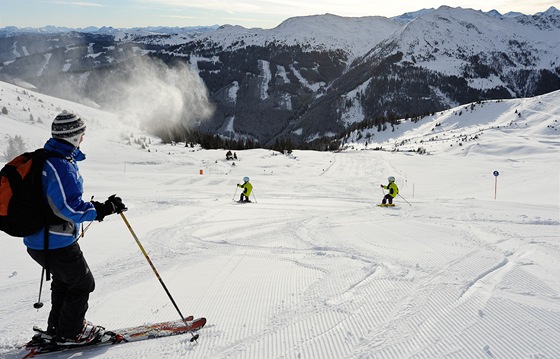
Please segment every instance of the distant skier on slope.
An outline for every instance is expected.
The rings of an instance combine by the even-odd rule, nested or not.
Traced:
[[[104,202],[86,202],[82,201],[83,189],[83,180],[79,172],[77,162],[85,159],[85,155],[80,151],[79,147],[83,140],[86,127],[85,123],[78,115],[64,111],[54,118],[52,125],[52,136],[43,147],[58,156],[47,158],[43,168],[42,183],[45,203],[49,205],[54,214],[62,220],[62,224],[48,225],[39,231],[23,238],[30,256],[48,272],[52,273],[51,296],[51,309],[48,319],[48,325],[44,335],[44,341],[61,345],[74,345],[90,343],[103,335],[104,328],[91,324],[84,319],[88,306],[89,294],[94,291],[95,285],[94,279],[77,241],[80,223],[86,221],[101,220],[108,215],[127,210],[120,198],[114,195]]]
[[[242,188],[244,189],[240,196],[240,198],[238,202],[251,202],[249,197],[250,197],[253,187],[251,183],[249,181],[249,177],[244,177],[243,179],[244,183],[242,184],[237,184],[237,187]]]
[[[389,190],[388,191],[388,193],[383,197],[382,201],[381,206],[394,206],[393,201],[393,199],[397,196],[398,192],[399,192],[398,187],[395,183],[395,177],[391,176],[388,177],[389,184],[385,186],[386,185],[380,184],[381,188]]]

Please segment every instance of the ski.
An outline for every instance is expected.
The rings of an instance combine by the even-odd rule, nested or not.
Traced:
[[[66,352],[74,350],[88,350],[104,346],[115,345],[146,340],[191,333],[190,342],[197,341],[199,334],[194,333],[203,328],[206,323],[206,318],[191,319],[193,318],[188,316],[186,324],[183,320],[177,320],[152,324],[143,325],[132,327],[106,331],[102,338],[97,342],[86,344],[79,344],[70,346],[52,345],[42,345],[32,340],[23,346],[19,352],[19,356],[13,356],[13,358],[30,359],[42,354],[56,352]]]

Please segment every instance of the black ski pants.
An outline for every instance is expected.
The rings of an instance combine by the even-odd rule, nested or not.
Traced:
[[[83,329],[85,314],[88,308],[89,294],[95,290],[95,281],[81,250],[78,243],[74,242],[71,246],[48,251],[48,260],[50,271],[52,275],[51,292],[51,311],[49,315],[47,331],[60,337],[74,339]],[[34,250],[28,248],[29,255],[44,268],[47,254],[45,250]]]
[[[382,200],[383,205],[384,204],[389,203],[387,204],[392,204],[393,200],[393,197],[391,195],[387,194],[386,194]]]

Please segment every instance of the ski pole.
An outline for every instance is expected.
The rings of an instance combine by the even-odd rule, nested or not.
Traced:
[[[90,222],[84,229],[82,225],[82,230],[80,234],[77,239],[83,238],[85,236],[85,232],[86,232],[93,222],[94,221]]]
[[[258,203],[256,197],[254,189],[253,188],[252,194],[255,200],[255,203]]]
[[[83,222],[82,223],[81,228],[82,226],[82,230],[80,234],[77,239],[77,240],[84,237],[85,235],[85,233],[93,222],[92,220],[84,229]],[[90,200],[90,202],[92,202],[94,198],[94,196],[92,196]]]
[[[382,201],[382,203],[386,203],[384,202],[385,200],[385,192],[383,186],[384,185],[381,185],[381,189],[383,194]]]
[[[235,201],[235,198],[238,186],[237,188],[237,185],[234,193],[234,194],[232,198],[233,201]]]
[[[38,310],[39,309],[43,307],[43,303],[41,301],[41,296],[43,283],[45,271],[45,268],[42,268],[42,270],[40,286],[38,298],[38,302],[34,303],[33,307]]]
[[[402,195],[398,194],[408,205],[409,203],[409,206],[412,206]]]
[[[119,212],[122,218],[132,235],[139,247],[144,256],[148,262],[163,288],[183,321],[188,325],[187,321],[181,312],[172,296],[159,274],[139,240],[125,216],[123,212]],[[197,340],[199,335],[194,335],[191,331],[191,342]]]

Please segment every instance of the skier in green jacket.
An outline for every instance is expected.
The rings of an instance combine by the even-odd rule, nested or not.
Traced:
[[[381,188],[389,190],[388,191],[388,193],[383,197],[382,201],[381,206],[394,206],[393,201],[393,200],[397,195],[399,191],[397,186],[395,183],[395,177],[391,176],[389,177],[388,178],[389,184],[385,186],[381,183]]]
[[[253,186],[252,185],[249,181],[249,177],[244,177],[243,179],[244,183],[242,184],[237,184],[237,187],[242,188],[244,189],[240,197],[239,202],[251,202],[249,198],[251,194]]]

